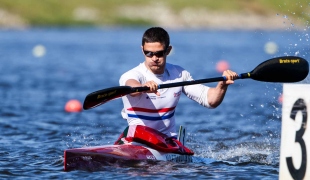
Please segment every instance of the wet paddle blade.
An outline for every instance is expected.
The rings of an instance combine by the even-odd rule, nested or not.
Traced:
[[[253,70],[249,73],[247,73],[241,74],[242,78],[249,78],[260,81],[269,82],[279,82],[283,83],[288,82],[297,82],[301,81],[306,78],[309,72],[309,66],[308,62],[304,59],[300,57],[292,56],[286,56],[282,57],[279,57],[268,60],[260,64]]]
[[[83,109],[85,109],[85,110],[93,108],[103,104],[111,100],[127,95],[131,93],[137,92],[141,92],[149,90],[149,88],[147,87],[140,87],[120,86],[116,86],[118,87],[113,87],[93,92],[87,95],[84,101],[83,105]]]
[[[87,110],[88,109],[93,108],[105,103],[110,100],[118,98],[128,94],[132,92],[132,88],[129,86],[120,86],[118,87],[114,87],[96,91],[87,95],[84,101],[83,105],[83,109]]]

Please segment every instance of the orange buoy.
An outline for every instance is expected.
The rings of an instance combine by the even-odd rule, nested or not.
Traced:
[[[221,73],[226,70],[229,69],[229,63],[227,61],[223,60],[219,61],[216,65],[216,70]]]
[[[283,95],[281,94],[278,98],[278,102],[281,103],[283,103]]]
[[[68,112],[81,112],[82,110],[82,103],[81,105],[80,101],[73,99],[74,100],[70,100],[66,103],[65,107],[65,111]]]

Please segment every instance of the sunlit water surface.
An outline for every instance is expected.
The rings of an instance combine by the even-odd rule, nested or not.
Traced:
[[[71,99],[77,99],[82,102],[87,94],[93,91],[118,85],[118,80],[121,74],[144,60],[140,48],[142,35],[145,29],[115,28],[95,29],[32,29],[20,31],[0,31],[0,97],[1,101],[0,118],[0,178],[37,178],[94,179],[117,178],[127,179],[134,178],[157,178],[166,179],[189,178],[236,179],[240,178],[261,179],[278,179],[279,166],[281,127],[281,104],[279,100],[282,93],[282,84],[260,82],[252,80],[236,80],[234,85],[230,86],[223,103],[217,109],[206,109],[183,96],[176,111],[177,125],[184,125],[187,129],[187,145],[195,151],[195,161],[189,164],[166,162],[147,162],[116,164],[98,167],[94,171],[90,170],[63,171],[63,151],[68,148],[112,144],[126,126],[126,122],[121,118],[120,111],[122,107],[121,100],[114,100],[96,108],[78,113],[68,113],[64,111],[65,103]],[[168,58],[168,62],[178,64],[189,70],[195,79],[222,76],[215,68],[219,60],[226,60],[232,69],[239,73],[249,72],[263,61],[277,56],[296,55],[309,59],[309,45],[306,31],[214,31],[192,30],[183,31],[169,30],[173,49],[172,53]],[[267,42],[274,42],[279,49],[273,54],[268,54],[264,48]],[[209,163],[210,157],[220,162]],[[33,52],[34,47],[41,45],[38,51]],[[309,78],[303,82],[309,83]],[[209,87],[217,84],[210,83]]]

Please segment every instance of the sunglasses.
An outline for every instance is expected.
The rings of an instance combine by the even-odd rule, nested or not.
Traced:
[[[166,50],[158,51],[154,52],[150,51],[147,51],[143,50],[143,51],[145,55],[146,56],[150,58],[152,58],[154,55],[159,58],[164,56],[164,55],[166,52]]]

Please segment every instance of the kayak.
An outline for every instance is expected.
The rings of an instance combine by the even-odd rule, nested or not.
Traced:
[[[147,134],[152,131],[149,127],[141,126],[135,127],[135,133],[143,132],[143,138],[148,137],[143,143],[133,141],[129,143],[123,144],[106,145],[80,148],[68,149],[64,151],[64,170],[67,171],[78,169],[88,169],[98,165],[110,165],[122,161],[166,161],[179,162],[186,163],[193,162],[193,154],[181,152],[181,154],[179,150],[169,151],[176,148],[172,147],[171,149],[155,146],[151,142],[155,140],[151,138],[156,136],[155,141],[161,139],[162,135],[158,132],[152,132],[156,134]],[[178,149],[182,146],[182,150],[184,150],[185,137],[186,135],[184,126],[180,126],[178,136],[178,142],[182,144],[177,145]]]
[[[193,162],[192,155],[185,155],[173,153],[161,152],[157,150],[151,148],[143,144],[138,143],[134,142],[130,144],[118,145],[107,145],[88,147],[78,148],[72,149],[68,149],[64,151],[64,170],[67,171],[84,168],[88,168],[84,166],[86,166],[99,163],[104,165],[105,164],[111,164],[115,163],[119,161],[144,161],[142,160],[151,161],[163,161],[182,162],[186,163]]]

